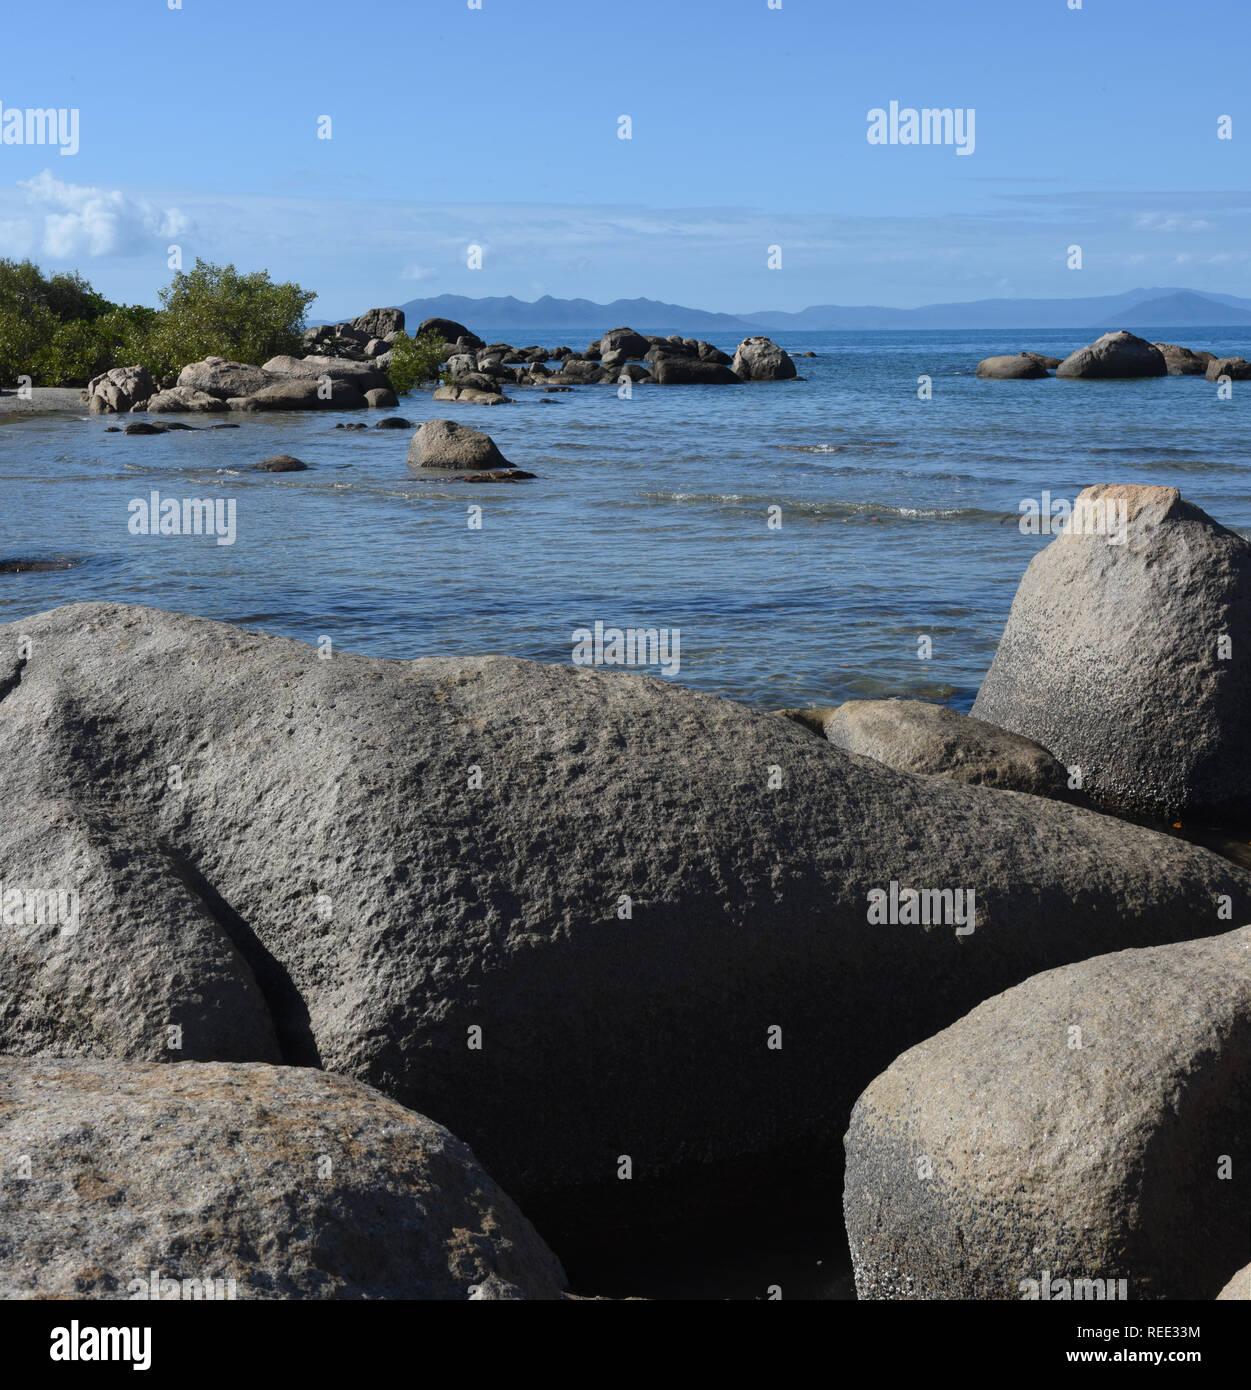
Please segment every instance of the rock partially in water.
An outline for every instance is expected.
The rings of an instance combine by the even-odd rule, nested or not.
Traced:
[[[1239,355],[1229,357],[1213,357],[1206,363],[1205,374],[1206,379],[1213,382],[1219,381],[1223,377],[1233,380],[1251,380],[1251,363]]]
[[[120,413],[127,412],[146,401],[156,393],[156,386],[146,367],[137,365],[110,369],[90,380],[86,389],[88,413]]]
[[[513,468],[507,468],[472,474],[462,476],[459,481],[475,483],[506,482],[515,482],[537,478],[535,474],[521,469]]]
[[[256,470],[278,473],[285,472],[306,471],[310,465],[296,457],[284,454],[269,457],[253,465]]]
[[[732,371],[740,380],[749,381],[782,380],[796,377],[796,371],[793,361],[783,349],[767,336],[753,336],[745,339],[739,344],[732,360]]]
[[[431,469],[441,469],[485,471],[512,467],[489,436],[451,420],[430,420],[420,425],[411,439],[407,456],[407,466],[414,472]]]
[[[1038,742],[1069,768],[1080,768],[1083,789],[1102,807],[1167,820],[1201,814],[1236,820],[1251,812],[1251,545],[1168,488],[1143,485],[1100,485],[1080,493],[1067,529],[1033,558],[1019,586],[1001,640],[971,712],[979,718]]]
[[[535,1219],[560,1232],[644,1229],[775,1180],[783,1168],[833,1165],[854,1097],[901,1052],[1032,973],[1108,950],[1210,934],[1224,896],[1236,920],[1251,918],[1251,875],[1188,843],[1061,803],[901,773],[844,752],[779,718],[650,677],[497,657],[392,661],[336,653],[191,617],[120,605],[78,604],[0,627],[0,759],[11,787],[55,786],[74,806],[96,804],[107,787],[111,814],[174,856],[213,920],[253,969],[287,1064],[324,1067],[366,1081],[461,1134]],[[889,885],[976,893],[966,922],[880,924],[869,913]],[[96,933],[133,931],[133,912],[102,899]],[[90,1029],[94,995],[67,1000],[65,1029]],[[125,950],[108,950],[117,990],[137,989]],[[168,763],[178,760],[179,788],[168,786]]]
[[[1164,357],[1169,375],[1204,375],[1208,365],[1214,358],[1213,354],[1204,350],[1194,351],[1175,344],[1161,343],[1154,344]]]
[[[1166,375],[1167,367],[1164,356],[1154,344],[1125,330],[1105,334],[1091,344],[1077,350],[1061,362],[1056,371],[1056,377],[1102,379],[1136,378]]]
[[[75,562],[69,559],[41,557],[18,557],[16,558],[0,558],[0,573],[34,573],[66,570],[72,568]]]
[[[989,379],[1033,379],[1046,378],[1048,374],[1047,368],[1034,354],[1019,353],[1012,355],[992,356],[979,362],[976,372],[977,377]]]

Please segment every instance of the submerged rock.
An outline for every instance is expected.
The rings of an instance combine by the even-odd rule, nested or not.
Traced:
[[[252,466],[257,470],[272,472],[285,472],[304,471],[308,469],[309,465],[296,457],[284,454],[269,457]]]
[[[1004,632],[971,712],[979,718],[1037,741],[1069,768],[1080,767],[1083,789],[1102,807],[1164,819],[1201,813],[1234,818],[1251,809],[1251,545],[1168,488],[1143,485],[1103,485],[1082,491],[1066,530],[1033,558],[1018,588]]]
[[[437,1124],[350,1080],[305,1068],[189,1063],[176,1067],[110,1062],[2,1058],[0,1062],[0,1148],[33,1157],[29,1179],[0,1183],[0,1297],[8,1299],[560,1299],[566,1281],[560,1263],[464,1143]]]
[[[1047,972],[979,1005],[964,1019],[900,1056],[858,1099],[846,1138],[845,1214],[859,1298],[1002,1299],[1040,1297],[1044,1277],[1068,1287],[1049,1289],[1050,1298],[1213,1299],[1246,1252],[1251,1190],[1238,1170],[1251,1128],[1251,926],[1207,939],[1107,955]]]

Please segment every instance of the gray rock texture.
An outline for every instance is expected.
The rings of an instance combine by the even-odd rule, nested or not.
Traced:
[[[859,1098],[846,1137],[845,1215],[860,1298],[1022,1299],[1044,1280],[1083,1281],[1124,1281],[1127,1299],[1214,1299],[1245,1252],[1251,1197],[1246,1170],[1251,1137],[1251,926],[1208,939],[1102,956],[1042,974],[982,1004],[959,1022],[899,1057]]]
[[[431,469],[472,469],[479,470],[505,468],[511,466],[489,436],[451,420],[430,420],[420,425],[410,440],[406,464],[413,473]]]
[[[1038,743],[942,705],[916,700],[848,700],[823,721],[823,734],[832,743],[850,753],[874,758],[901,771],[947,777],[960,782],[1062,799],[1072,799],[1066,767]]]
[[[975,716],[1039,742],[1065,765],[1082,769],[1082,789],[1107,808],[1165,819],[1198,814],[1239,815],[1251,805],[1251,545],[1181,498],[1176,489],[1143,485],[1103,485],[1085,489],[1076,500],[1070,527],[1031,560],[1015,596],[1002,639],[971,711]],[[1125,544],[1114,543],[1123,515]]]
[[[1112,378],[1134,378],[1166,375],[1168,370],[1164,356],[1155,345],[1125,330],[1105,334],[1091,344],[1077,350],[1061,362],[1056,371],[1057,377],[1101,379]]]
[[[738,345],[732,361],[732,369],[735,375],[745,381],[780,380],[793,378],[797,375],[794,363],[788,354],[772,340],[764,336],[753,336],[745,339]]]
[[[1251,919],[1251,875],[1201,848],[1068,805],[905,774],[847,754],[784,719],[648,677],[497,657],[389,661],[333,652],[212,622],[123,605],[77,604],[0,627],[0,757],[11,787],[57,786],[65,799],[124,818],[145,843],[162,846],[220,934],[247,961],[270,1012],[282,1059],[363,1080],[460,1134],[545,1232],[598,1222],[597,1232],[683,1212],[733,1167],[738,1201],[745,1181],[776,1181],[782,1164],[831,1163],[855,1097],[900,1051],[955,1021],[980,1001],[1045,969],[1106,950],[1211,934],[1225,894]],[[869,894],[890,885],[976,891],[975,929],[869,922]],[[122,941],[135,923],[122,910],[94,928]],[[136,989],[122,946],[110,949],[120,990]],[[622,1155],[633,1161],[633,1179],[618,1180]]]
[[[1018,353],[1019,354],[992,356],[979,362],[976,372],[977,377],[992,379],[1031,379],[1046,378],[1048,374],[1047,368],[1039,358],[1032,354]]]
[[[0,1149],[6,1157],[5,1181],[0,1186],[0,1299],[71,1299],[196,1298],[281,1299],[558,1299],[565,1283],[561,1266],[516,1207],[479,1165],[468,1147],[444,1129],[354,1081],[307,1069],[253,1065],[193,1064],[178,1066],[2,1058],[0,1062]],[[29,1178],[14,1181],[10,1169],[17,1154],[29,1158]]]

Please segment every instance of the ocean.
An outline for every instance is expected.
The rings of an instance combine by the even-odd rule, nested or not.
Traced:
[[[446,416],[490,433],[511,463],[539,475],[534,482],[492,486],[412,476],[404,466],[409,431],[337,431],[336,422],[377,421],[379,411],[172,417],[197,426],[231,420],[241,428],[137,437],[105,433],[117,417],[37,416],[0,427],[0,558],[60,559],[68,568],[0,576],[0,622],[82,599],[116,600],[184,611],[348,650],[391,657],[496,653],[569,663],[579,628],[665,628],[680,633],[680,660],[665,678],[770,709],[901,694],[968,707],[989,664],[1023,569],[1049,537],[1021,534],[1022,501],[1069,498],[1092,482],[1170,484],[1230,528],[1251,536],[1251,384],[1236,383],[1227,402],[1201,377],[1130,381],[980,381],[973,373],[981,357],[1026,349],[1062,357],[1103,329],[1000,332],[798,332],[773,335],[796,359],[804,381],[727,386],[637,387],[626,401],[610,386],[581,386],[543,402],[541,389],[515,388],[512,406],[456,406],[415,391],[394,412],[414,422]],[[130,501],[160,496],[235,501],[235,543],[221,546],[212,537],[131,535]],[[1251,354],[1251,329],[1159,329],[1154,337],[1224,354]],[[586,347],[566,330],[505,335],[471,324],[486,340]],[[309,472],[277,475],[249,471],[249,465],[279,452],[305,459]],[[932,398],[918,398],[920,377],[930,378]]]

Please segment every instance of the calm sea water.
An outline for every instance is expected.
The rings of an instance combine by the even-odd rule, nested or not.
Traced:
[[[769,707],[830,703],[856,696],[913,693],[968,708],[990,660],[1019,578],[1042,539],[1021,535],[1016,519],[1022,498],[1073,497],[1082,486],[1099,481],[1171,484],[1232,528],[1251,533],[1251,385],[1236,384],[1228,403],[1201,377],[1132,382],[983,382],[972,374],[979,358],[1027,348],[1062,356],[1096,332],[796,333],[775,335],[791,352],[816,351],[797,363],[806,381],[727,387],[638,387],[627,402],[606,386],[583,386],[544,405],[540,389],[516,389],[516,404],[493,408],[434,403],[426,392],[403,398],[398,412],[414,422],[446,415],[490,432],[510,461],[540,475],[532,484],[487,486],[412,477],[404,465],[409,432],[335,430],[337,420],[377,420],[374,412],[183,418],[196,425],[233,418],[242,428],[138,438],[104,433],[110,417],[43,416],[0,427],[0,557],[60,557],[74,562],[67,570],[0,576],[0,621],[81,599],[111,599],[181,610],[314,641],[325,633],[338,648],[396,657],[498,652],[568,663],[574,629],[596,623],[680,629],[680,682]],[[235,498],[238,539],[229,547],[198,537],[135,537],[127,531],[128,502],[156,488],[163,496]],[[1251,356],[1251,331],[1172,329],[1159,339]],[[246,472],[247,465],[281,451],[307,460],[311,471],[290,476]],[[566,331],[508,336],[475,325],[488,339],[585,346]],[[482,529],[468,529],[469,505],[484,507]],[[932,377],[933,399],[917,399],[920,375]],[[918,658],[918,636],[932,638],[931,659]],[[781,529],[767,526],[772,506],[781,508]]]

